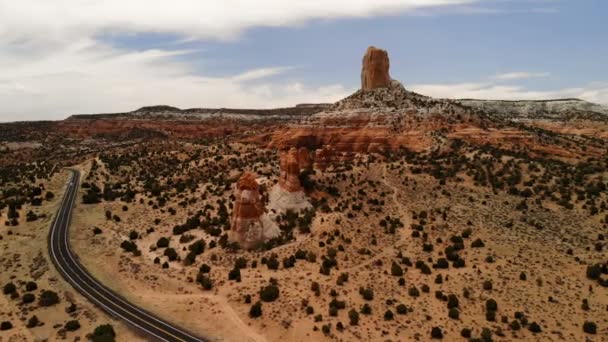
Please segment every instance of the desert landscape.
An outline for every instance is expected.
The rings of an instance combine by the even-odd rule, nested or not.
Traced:
[[[363,59],[360,90],[334,104],[311,104],[273,110],[187,109],[158,105],[120,114],[76,115],[62,121],[0,124],[0,225],[1,341],[61,340],[126,341],[145,340],[149,337],[91,303],[61,277],[50,262],[47,246],[48,232],[68,182],[68,167],[81,174],[70,227],[69,244],[83,266],[100,282],[134,304],[207,340],[218,341],[516,341],[608,341],[608,108],[575,99],[548,101],[490,101],[437,99],[412,92],[390,77],[388,52],[370,46]]]

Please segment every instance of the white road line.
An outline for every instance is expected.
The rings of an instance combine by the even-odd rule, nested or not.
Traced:
[[[99,284],[101,289],[110,296],[118,301],[151,319],[167,327],[183,334],[195,340],[200,341],[200,339],[193,336],[186,332],[176,328],[165,322],[157,318],[152,316],[146,312],[132,305],[128,302],[119,297],[116,296]],[[75,262],[76,267],[89,279],[94,283],[98,283],[98,281],[94,279],[81,267],[80,263]],[[72,198],[69,203],[68,209],[68,214],[67,219],[69,219],[73,208],[73,201],[75,196],[71,196]],[[64,243],[68,250],[70,250],[68,239],[68,233],[66,229],[65,239]],[[165,331],[167,333],[177,338],[171,332]],[[109,299],[105,295],[104,298]],[[76,194],[77,190],[73,193]],[[69,257],[73,260],[72,256]],[[72,185],[76,187],[76,184]],[[69,225],[69,221],[67,224]],[[164,330],[159,328],[160,330]],[[95,292],[99,293],[98,291]]]
[[[65,276],[71,280],[71,284],[81,290],[81,293],[88,295],[87,297],[114,315],[121,318],[138,328],[163,341],[169,341],[159,336],[114,310],[100,301],[83,288],[63,267],[59,261],[57,253],[65,260],[69,260],[61,253],[61,249],[60,247],[56,254],[53,241],[55,241],[54,236],[56,235],[57,231],[56,227],[58,222],[61,222],[63,217],[66,215],[65,204],[66,199],[74,200],[75,194],[74,190],[71,194],[69,191],[70,186],[68,185],[67,189],[68,193],[64,195],[62,208],[60,209],[59,213],[55,219],[51,233],[51,253],[57,265]],[[75,274],[82,282],[85,285],[105,299],[108,300],[110,299],[100,293],[94,288],[88,284],[77,274]],[[172,336],[172,334],[167,332],[159,328],[158,329],[167,333]],[[125,310],[126,313],[133,315],[133,314]],[[70,260],[74,261],[74,260],[70,255]],[[75,178],[73,173],[71,179]],[[67,212],[71,214],[71,210]],[[79,265],[75,261],[74,264]],[[134,317],[140,319],[136,316],[132,316]]]

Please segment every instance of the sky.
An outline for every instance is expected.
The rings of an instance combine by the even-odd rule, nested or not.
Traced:
[[[391,77],[402,82],[406,88],[430,96],[448,98],[515,99],[577,98],[608,105],[608,1],[602,0],[219,0],[0,0],[0,121],[59,120],[73,114],[120,112],[133,110],[143,106],[164,104],[182,108],[201,107],[272,108],[312,102],[334,102],[356,91],[360,85],[361,58],[371,44],[389,51]]]

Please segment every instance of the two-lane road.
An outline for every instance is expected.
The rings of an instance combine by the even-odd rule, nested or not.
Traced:
[[[59,209],[50,228],[48,243],[50,256],[59,273],[79,292],[93,303],[110,315],[123,321],[152,340],[169,341],[207,341],[161,319],[153,314],[134,305],[102,284],[89,273],[79,261],[77,256],[71,250],[69,240],[69,229],[72,210],[78,193],[80,178],[80,172],[76,170],[70,170],[71,174]]]

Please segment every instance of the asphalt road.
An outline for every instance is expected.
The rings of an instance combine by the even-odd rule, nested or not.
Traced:
[[[88,272],[79,261],[77,255],[71,250],[68,237],[72,210],[77,197],[80,183],[80,171],[70,170],[71,174],[61,205],[50,228],[48,243],[50,256],[59,273],[79,292],[102,310],[115,318],[123,321],[134,329],[145,335],[148,339],[156,341],[208,341],[206,339],[199,337],[163,320],[155,315],[136,306],[106,287]]]

